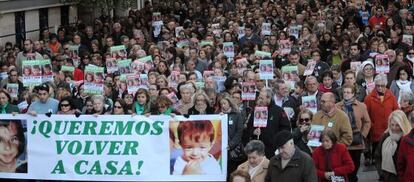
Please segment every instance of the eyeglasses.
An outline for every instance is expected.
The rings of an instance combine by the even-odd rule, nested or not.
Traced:
[[[69,104],[61,104],[61,107],[69,107],[71,105]]]
[[[309,122],[310,120],[310,118],[300,118],[299,121],[300,123]]]
[[[122,109],[122,106],[114,106],[114,108],[121,109]]]
[[[376,84],[375,86],[381,88],[385,88],[387,86],[385,85]]]
[[[369,70],[373,70],[373,68],[364,68],[364,70],[369,71]]]

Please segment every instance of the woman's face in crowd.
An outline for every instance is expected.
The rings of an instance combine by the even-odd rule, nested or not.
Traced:
[[[66,112],[70,111],[71,109],[69,102],[66,100],[65,100],[61,102],[61,111]]]
[[[221,111],[225,112],[223,111],[228,111],[230,108],[230,103],[227,101],[229,100],[223,99],[220,101],[220,102]]]
[[[141,105],[147,104],[146,103],[146,101],[147,99],[145,94],[138,94],[137,98],[137,102]]]
[[[5,93],[0,92],[0,105],[5,106],[9,101],[9,100]]]
[[[325,135],[324,135],[322,139],[322,145],[324,149],[328,149],[332,148],[333,143],[331,139]]]
[[[330,88],[332,86],[333,80],[331,77],[328,76],[323,78],[323,83],[325,87]]]
[[[196,100],[196,105],[203,106],[201,105],[206,105],[207,100],[206,99],[203,95],[199,95],[195,98]]]
[[[119,102],[115,102],[114,105],[114,114],[124,114],[124,111],[122,106]]]
[[[93,109],[97,112],[99,112],[103,110],[104,104],[101,100],[97,99],[98,100],[94,100],[93,105]]]
[[[167,83],[164,79],[160,78],[157,79],[157,84],[160,88],[164,88],[167,87]]]
[[[182,97],[182,100],[186,102],[190,102],[191,101],[191,97],[193,93],[192,94],[191,90],[187,89],[182,89],[180,93]]]
[[[363,72],[366,77],[372,77],[374,74],[374,69],[372,65],[368,65],[363,68]]]
[[[16,161],[15,160],[17,156],[18,152],[19,142],[17,135],[18,133],[16,124],[12,122],[7,126],[0,126],[0,163],[6,165],[11,164]]]
[[[162,62],[160,63],[159,64],[158,69],[160,73],[164,73],[167,69],[167,65],[166,65]]]
[[[125,101],[127,105],[129,105],[133,103],[133,96],[130,94],[126,95],[125,94],[124,101]]]
[[[255,150],[254,152],[247,155],[248,159],[248,162],[249,166],[254,168],[255,167],[259,165],[262,161],[264,156],[260,155],[259,156]]]
[[[401,70],[400,72],[399,79],[404,81],[407,80],[408,80],[408,74],[405,70]]]
[[[401,134],[402,132],[402,130],[400,126],[397,121],[396,121],[392,118],[391,117],[389,124],[389,129],[390,129],[392,133],[397,134]]]

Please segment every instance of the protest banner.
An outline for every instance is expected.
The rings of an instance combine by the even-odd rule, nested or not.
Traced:
[[[214,45],[213,41],[206,41],[204,40],[200,42],[200,47],[203,47],[207,45],[212,46]]]
[[[45,83],[43,82],[48,82],[53,81],[53,75],[51,61],[52,60],[49,59],[45,60],[40,60],[40,64],[42,69],[42,82]]]
[[[249,100],[253,100],[253,102],[256,98],[255,86],[256,86],[255,82],[242,82],[241,87],[242,85],[242,93],[241,97],[243,101]]]
[[[240,39],[245,36],[245,27],[244,26],[242,27],[238,27],[237,31],[238,35],[238,39]]]
[[[176,88],[179,82],[179,80],[180,72],[178,71],[171,71],[171,75],[169,77],[169,84],[168,82],[169,87]]]
[[[253,128],[254,127],[265,127],[267,126],[268,112],[268,108],[266,107],[255,107],[254,114]]]
[[[196,88],[199,89],[204,89],[205,87],[205,82],[201,81],[197,81],[196,83],[195,81]]]
[[[61,67],[61,71],[64,72],[69,72],[73,73],[75,69],[75,67],[71,66],[62,65]]]
[[[283,66],[282,69],[282,79],[284,80],[291,90],[295,88],[294,87],[296,80],[299,80],[298,66]]]
[[[117,60],[121,59],[125,59],[127,58],[127,54],[126,47],[124,45],[120,45],[118,46],[114,46],[110,47],[110,51],[111,57]]]
[[[266,80],[273,79],[273,60],[260,60],[259,67],[259,76],[261,80]]]
[[[185,40],[180,40],[180,41],[176,43],[178,44],[176,44],[178,48],[182,48],[190,45],[190,43],[188,39],[183,39]]]
[[[317,111],[317,103],[316,96],[312,95],[314,96],[302,96],[302,106],[307,109],[311,111],[312,113],[316,113]]]
[[[360,69],[361,71],[361,67],[362,63],[359,61],[352,61],[350,64],[351,70],[356,73],[359,73]]]
[[[214,23],[216,24],[212,24],[211,27],[213,31],[213,34],[216,36],[220,37],[221,34],[223,30],[220,28],[220,24],[218,23]]]
[[[244,71],[248,68],[247,67],[249,64],[248,60],[245,58],[240,58],[242,59],[237,59],[235,62],[237,70],[239,75],[242,76]]]
[[[413,44],[413,35],[410,35],[404,34],[402,40],[402,42],[410,46],[414,45]]]
[[[312,60],[314,59],[309,59],[306,68],[305,66],[304,76],[308,76],[313,74],[316,64],[316,61]]]
[[[289,27],[288,31],[289,35],[291,35],[295,36],[296,39],[299,39],[299,34],[300,30],[302,27],[298,25],[293,25]]]
[[[133,61],[134,64],[140,65],[140,64],[136,62],[144,63],[144,71],[139,73],[145,73],[143,72],[148,73],[153,67],[153,60],[151,55],[147,56],[146,56]],[[138,68],[142,69],[141,67]]]
[[[290,52],[293,45],[292,45],[293,43],[288,39],[284,39],[286,40],[279,40],[279,51],[281,54],[282,55],[288,55]]]
[[[262,23],[261,32],[262,35],[264,36],[271,35],[271,23]]]
[[[184,27],[182,26],[178,26],[176,27],[175,28],[175,37],[182,37],[179,35],[184,34]]]
[[[322,125],[311,125],[311,128],[308,134],[308,140],[309,140],[307,145],[311,147],[319,147],[321,145],[320,138],[321,134],[324,129],[324,126]]]
[[[261,51],[257,51],[256,49],[255,54],[255,56],[260,57],[262,59],[267,58],[271,58],[271,53],[269,52]]]
[[[115,58],[107,58],[105,63],[106,65],[106,70],[108,74],[111,74],[117,71],[118,71],[118,69],[117,62]]]
[[[8,157],[15,163],[15,167],[8,171],[0,171],[0,179],[70,180],[95,181],[225,181],[227,170],[227,115],[199,115],[186,118],[179,116],[172,117],[164,115],[152,116],[108,115],[95,117],[91,115],[82,115],[78,117],[74,115],[54,115],[50,117],[43,115],[32,116],[20,114],[14,116],[10,114],[4,114],[0,120],[0,135],[9,138],[17,135],[16,145],[11,145],[13,154]],[[202,158],[197,169],[198,173],[192,173],[183,169],[194,161],[190,156],[193,150],[199,150],[201,141],[206,148],[197,157]],[[195,135],[208,136],[198,140],[188,139]]]
[[[118,60],[117,63],[118,70],[120,74],[128,74],[132,73],[132,72],[131,68],[133,67],[131,62],[131,59],[126,59],[122,60]]]
[[[10,95],[10,97],[15,98],[19,97],[18,96],[19,85],[16,83],[17,84],[11,83],[7,83],[6,88],[7,91]]]
[[[86,66],[85,69],[84,89],[84,92],[90,94],[101,94],[103,93],[104,73],[104,69],[103,67],[91,66]]]
[[[69,58],[73,60],[73,64],[75,67],[79,66],[80,62],[79,49],[80,46],[78,45],[70,45],[68,51],[69,49]]]
[[[228,57],[234,57],[234,47],[233,42],[224,42],[223,45],[223,51],[225,56]]]
[[[140,74],[140,84],[139,88],[143,88],[148,89],[148,75],[146,74]]]
[[[377,74],[379,73],[383,73],[387,74],[389,71],[390,70],[389,59],[388,55],[384,54],[379,54],[375,56],[375,69]]]
[[[136,95],[135,94],[136,92],[139,88],[141,82],[140,79],[140,75],[138,74],[130,74],[126,75],[127,86],[128,94]]]
[[[224,76],[214,76],[212,77],[215,82],[216,82],[217,88],[216,92],[219,93],[225,90],[224,81],[225,83],[226,77]]]
[[[42,79],[41,66],[40,60],[23,60],[22,63],[22,69],[23,83],[24,87],[28,87],[40,85],[42,83]]]

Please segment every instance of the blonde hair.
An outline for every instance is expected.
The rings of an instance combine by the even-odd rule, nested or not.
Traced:
[[[410,123],[406,115],[403,111],[399,110],[394,110],[390,115],[388,119],[388,128],[386,132],[390,131],[390,123],[391,119],[397,122],[403,132],[404,135],[408,134],[411,130],[412,128]]]

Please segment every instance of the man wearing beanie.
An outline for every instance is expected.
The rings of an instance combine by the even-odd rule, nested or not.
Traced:
[[[267,182],[316,182],[317,180],[316,172],[314,164],[312,159],[309,155],[302,151],[294,145],[293,138],[292,134],[288,131],[284,130],[278,133],[275,137],[275,144],[278,150],[279,150],[279,154],[271,158],[269,163],[268,170],[265,180]]]

